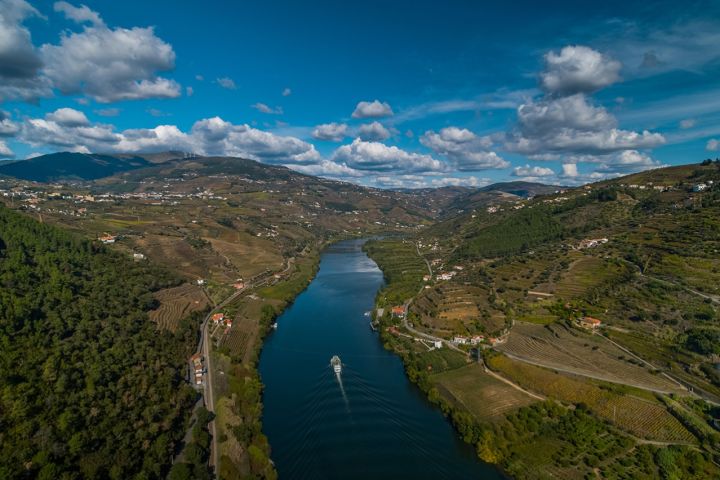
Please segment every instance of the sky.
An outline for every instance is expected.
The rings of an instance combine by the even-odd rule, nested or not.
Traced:
[[[143,153],[177,150],[204,155],[238,156],[313,174],[383,188],[410,188],[455,185],[480,186],[499,181],[522,180],[575,185],[661,166],[697,162],[720,154],[720,1],[489,2],[469,1],[260,2],[135,0],[71,2],[0,0],[0,159],[24,159],[50,152]]]

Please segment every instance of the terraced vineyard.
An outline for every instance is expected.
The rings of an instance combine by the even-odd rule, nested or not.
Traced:
[[[503,312],[491,305],[488,299],[490,295],[489,289],[484,287],[461,285],[454,282],[443,282],[431,289],[425,290],[413,304],[412,311],[418,315],[423,325],[439,333],[445,332],[463,334],[471,334],[484,331],[489,332],[497,331],[505,326],[505,316]]]
[[[598,335],[592,335],[578,329],[568,327],[562,324],[540,325],[517,322],[511,331],[507,342],[495,348],[514,358],[545,367],[607,381],[665,393],[681,393],[685,390],[662,375],[653,372],[647,367]]]
[[[178,322],[192,312],[204,310],[207,306],[208,301],[206,296],[200,287],[193,285],[186,284],[180,286],[159,291],[155,294],[155,298],[160,302],[159,308],[150,312],[149,316],[151,320],[157,323],[159,328],[175,331],[178,326]]]
[[[388,287],[383,290],[383,294],[388,304],[401,304],[417,294],[423,283],[422,279],[428,272],[427,267],[423,259],[418,255],[415,244],[406,241],[392,240],[374,240],[366,243],[365,248],[371,257],[379,264],[388,283]]]
[[[244,360],[247,355],[251,350],[256,334],[257,327],[254,321],[243,316],[239,316],[235,321],[232,327],[224,337],[221,342],[221,346],[226,347],[232,357]]]
[[[594,382],[582,381],[542,368],[516,361],[504,356],[497,355],[488,361],[489,366],[507,376],[525,388],[568,403],[587,405],[594,413],[636,436],[656,441],[684,444],[693,444],[697,442],[695,438],[680,422],[652,397],[642,398],[619,392]]]
[[[507,413],[537,401],[524,393],[500,381],[485,373],[480,365],[476,363],[471,365],[432,376],[431,380],[438,390],[446,394],[450,399],[466,409],[481,421],[501,421]]]

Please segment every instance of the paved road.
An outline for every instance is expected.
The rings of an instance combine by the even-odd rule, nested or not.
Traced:
[[[214,413],[215,409],[213,386],[213,374],[212,361],[210,347],[210,334],[209,330],[210,320],[214,312],[221,309],[249,291],[265,284],[275,277],[273,273],[254,283],[249,283],[245,285],[243,289],[238,289],[220,303],[216,305],[210,313],[204,319],[201,329],[201,333],[196,353],[201,353],[204,358],[205,362],[206,373],[203,384],[203,397],[205,401],[205,408]],[[210,458],[209,463],[211,467],[216,469],[218,462],[218,453],[216,427],[214,418],[207,426],[211,435]],[[282,275],[289,272],[295,261],[295,257],[290,257],[287,261],[287,265],[280,271],[275,274]],[[191,374],[191,382],[193,378]]]

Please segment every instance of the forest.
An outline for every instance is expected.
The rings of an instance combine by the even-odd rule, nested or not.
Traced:
[[[146,313],[156,306],[152,292],[179,284],[180,280],[165,270],[144,262],[134,262],[125,256],[0,206],[0,413],[0,478],[72,479],[77,478],[146,479],[165,478],[174,452],[182,437],[197,394],[184,380],[185,360],[194,347],[200,316],[186,318],[174,334],[158,330]]]

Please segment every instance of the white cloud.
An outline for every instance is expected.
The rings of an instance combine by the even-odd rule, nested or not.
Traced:
[[[368,124],[363,124],[359,126],[358,131],[358,137],[363,140],[370,141],[383,141],[391,137],[391,132],[380,123],[376,121]]]
[[[566,163],[562,165],[562,169],[563,171],[561,177],[574,178],[578,176],[578,173],[577,164],[571,163]]]
[[[82,32],[64,32],[61,36],[59,45],[44,44],[40,50],[45,65],[43,71],[54,87],[66,94],[83,93],[102,103],[124,100],[155,98],[174,98],[180,96],[180,87],[175,81],[157,76],[157,72],[174,69],[175,55],[172,46],[156,36],[153,28],[108,28],[97,14],[86,7],[75,8],[61,1],[55,7],[71,19],[81,22],[91,22],[85,25]]]
[[[91,9],[84,5],[76,7],[64,1],[60,1],[55,3],[53,7],[56,12],[62,12],[67,18],[79,23],[88,22],[95,26],[104,26],[105,24],[97,12],[92,11]]]
[[[543,177],[552,176],[556,174],[552,169],[544,167],[534,166],[531,167],[528,163],[524,166],[519,166],[514,168],[511,174],[512,176],[523,177]]]
[[[55,116],[42,119],[29,119],[24,122],[18,135],[18,139],[33,146],[48,146],[76,151],[84,151],[114,153],[147,153],[171,150],[187,151],[205,155],[235,156],[252,159],[267,163],[308,165],[320,162],[322,159],[314,146],[295,137],[277,135],[245,125],[235,125],[218,117],[209,118],[197,121],[188,132],[184,132],[174,125],[161,125],[148,129],[130,129],[118,132],[112,125],[98,124],[58,123],[64,119]]]
[[[258,102],[250,106],[262,113],[278,115],[283,114],[283,110],[280,106],[273,108],[263,103]]]
[[[326,159],[322,159],[318,163],[306,165],[286,165],[288,167],[305,174],[309,175],[334,178],[360,177],[364,176],[367,172],[361,172],[352,168],[351,168],[344,164],[334,162]]]
[[[381,175],[374,178],[372,183],[379,187],[384,188],[396,189],[407,188],[415,189],[422,188],[435,188],[451,186],[481,187],[487,185],[491,182],[490,179],[471,176],[464,177],[444,176],[436,177],[424,175],[418,175],[407,174],[403,175]]]
[[[446,156],[457,169],[464,171],[468,171],[488,169],[505,168],[511,164],[489,149],[493,143],[490,137],[479,137],[469,130],[456,127],[445,127],[438,132],[428,131],[420,138],[420,143],[429,148],[438,154]]]
[[[46,115],[46,119],[63,126],[74,127],[89,125],[89,120],[83,112],[70,108],[60,108]]]
[[[19,125],[10,119],[10,114],[1,110],[0,111],[0,137],[9,137],[15,135],[20,129]]]
[[[711,151],[716,151],[720,150],[720,140],[714,139],[709,139],[706,145],[706,150]]]
[[[193,87],[189,86],[187,86],[186,89],[186,96],[190,97],[193,96],[194,92],[194,91]]]
[[[351,144],[342,146],[335,150],[332,156],[333,161],[343,163],[356,170],[379,172],[386,172],[393,171],[410,173],[427,172],[441,172],[447,170],[447,165],[429,155],[408,152],[395,146],[390,146],[377,142],[367,142],[357,138]]]
[[[34,100],[42,96],[48,96],[52,93],[48,81],[39,76],[43,64],[42,59],[32,43],[30,31],[22,25],[25,19],[35,16],[41,16],[37,10],[24,0],[1,0],[0,5],[0,101],[13,99]]]
[[[312,132],[312,137],[319,140],[339,142],[347,136],[347,130],[348,126],[345,124],[332,122],[334,123],[322,124],[317,126]]]
[[[391,116],[393,115],[392,109],[388,103],[377,100],[371,101],[373,102],[362,101],[358,103],[352,115],[353,118],[375,118]]]
[[[546,92],[559,94],[590,93],[619,81],[620,62],[609,58],[590,48],[583,46],[565,46],[558,54],[552,51],[545,55],[545,70],[540,74],[541,86]]]
[[[0,141],[0,158],[10,158],[14,157],[14,153],[7,145],[4,141]]]
[[[216,83],[221,86],[221,87],[226,89],[233,90],[237,89],[237,87],[233,79],[232,79],[228,77],[221,77],[216,79]]]
[[[287,88],[284,88],[281,95],[286,97],[291,95],[292,94],[292,90],[291,89],[286,87]]]
[[[684,119],[679,122],[679,127],[682,129],[689,129],[694,127],[697,123],[696,119],[691,118],[689,119]]]
[[[119,115],[121,110],[118,108],[108,108],[104,109],[101,109],[95,110],[95,113],[101,116],[106,117],[114,117]]]
[[[597,107],[590,104],[587,97],[581,93],[565,97],[545,97],[520,106],[518,110],[518,124],[516,131],[509,133],[506,147],[511,150],[531,155],[540,155],[550,153],[562,153],[569,154],[588,153],[593,154],[606,153],[628,149],[651,148],[665,143],[665,138],[660,134],[647,131],[637,132],[619,129],[616,118],[603,107]]]

